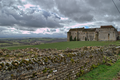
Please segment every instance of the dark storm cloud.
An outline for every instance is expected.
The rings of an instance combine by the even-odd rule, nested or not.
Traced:
[[[120,15],[115,6],[113,2],[111,1],[113,0],[97,0],[99,1],[95,0],[85,0],[87,5],[90,6],[91,6],[92,12],[91,12],[94,16],[97,21],[100,20],[108,22],[120,21]],[[120,4],[119,6],[120,2],[119,0],[114,0],[114,1],[117,6],[119,10],[120,8]]]
[[[46,9],[50,9],[54,7],[55,5],[55,4],[54,0],[29,0],[32,4],[39,5],[43,8]]]
[[[56,32],[56,29],[51,29],[50,31],[52,32]]]
[[[64,3],[64,0],[55,0],[58,8],[61,14],[63,14],[71,19],[76,20],[74,21],[82,22],[93,21],[94,19],[93,15],[90,14],[90,10],[91,11],[89,7],[86,6],[88,5],[85,5],[84,1],[81,0],[80,2],[76,0],[66,0]]]
[[[80,24],[81,23],[86,23],[93,22],[93,24],[89,27],[93,27],[106,24],[111,24],[120,25],[119,20],[120,22],[120,15],[112,1],[113,0],[26,0],[23,2],[20,0],[0,0],[0,26],[11,26],[21,30],[26,30],[33,31],[37,29],[35,28],[42,28],[46,27],[51,28],[62,28],[70,23],[71,24],[76,22]],[[37,5],[26,9],[25,9],[24,5],[28,3],[33,5]],[[120,11],[120,1],[118,0],[114,0],[114,1]],[[66,31],[61,29],[60,31]],[[38,9],[38,4],[40,9]],[[69,18],[65,20],[64,20],[65,18]],[[63,21],[62,19],[63,17]],[[23,8],[20,8],[21,7]],[[62,24],[64,25],[61,25]]]
[[[56,32],[56,29],[49,29],[51,30],[47,29],[47,32]]]
[[[43,11],[43,14],[46,19],[50,16],[51,16],[49,12],[45,11]]]
[[[62,14],[63,14],[71,19],[75,20],[76,21],[81,23],[82,22],[98,21],[112,22],[116,21],[120,21],[120,15],[115,6],[111,0],[83,0],[85,1],[81,0],[66,0],[66,2],[63,1],[65,0],[55,0],[58,8],[61,13]],[[118,0],[114,0],[118,8],[119,10],[120,8],[120,1]]]
[[[3,30],[8,30],[6,28],[2,27],[0,27],[0,32],[5,31]]]
[[[63,26],[59,24],[59,19],[57,19],[55,15],[53,15],[50,13],[44,10],[45,11],[36,11],[38,10],[36,6],[36,9],[31,7],[31,8],[25,10],[27,11],[20,10],[16,4],[20,5],[18,6],[25,4],[23,3],[19,0],[12,0],[7,2],[6,0],[2,0],[4,1],[0,2],[0,6],[2,7],[0,13],[0,26],[13,26],[17,25],[21,27],[21,28],[18,28],[22,30],[22,28],[22,26],[24,30],[25,28],[23,27],[36,28],[42,28],[47,27],[52,28],[61,27]]]
[[[20,27],[16,26],[14,27],[18,30],[29,31],[35,31],[36,29],[37,28],[31,27],[32,28],[26,27]]]

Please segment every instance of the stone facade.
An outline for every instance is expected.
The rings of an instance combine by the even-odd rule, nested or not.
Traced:
[[[80,28],[70,29],[67,33],[67,41],[114,41],[118,40],[119,34],[118,36],[118,32],[113,26],[109,25],[111,26],[102,26],[99,28],[92,28],[86,29],[83,27],[84,28]]]
[[[118,32],[119,38],[120,40],[120,31]]]

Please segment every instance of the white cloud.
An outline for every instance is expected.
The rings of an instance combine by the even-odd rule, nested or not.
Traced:
[[[31,4],[27,4],[23,6],[25,7],[25,9],[32,7],[34,7],[36,6]]]
[[[21,33],[24,34],[31,34],[30,31],[22,31],[21,29]]]

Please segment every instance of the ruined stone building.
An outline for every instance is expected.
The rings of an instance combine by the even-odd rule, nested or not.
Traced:
[[[119,38],[120,40],[120,31],[118,32]]]
[[[119,37],[117,29],[116,29],[111,25],[107,26],[102,26],[99,28],[91,28],[85,29],[84,27],[82,28],[78,28],[70,29],[67,33],[67,41],[114,41],[118,40]]]

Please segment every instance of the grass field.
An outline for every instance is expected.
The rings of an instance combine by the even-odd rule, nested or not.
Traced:
[[[120,70],[120,58],[115,64],[111,66],[101,65],[97,67],[97,68],[93,70],[88,73],[87,73],[81,77],[75,80],[111,80],[116,77],[117,77],[117,74]]]
[[[101,46],[113,44],[119,45],[120,43],[120,41],[73,41],[69,42],[65,42],[51,43],[37,45],[33,45],[23,46],[18,46],[8,47],[4,47],[11,50],[16,49],[22,49],[31,47],[36,48],[44,49],[45,48],[57,48],[58,50],[62,49],[71,48],[77,48],[85,46]]]

